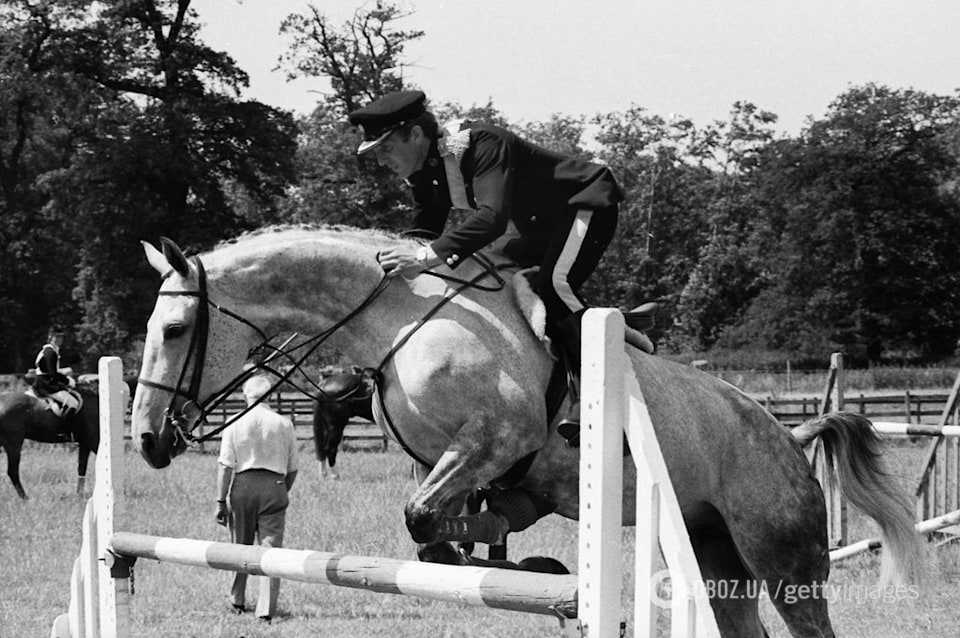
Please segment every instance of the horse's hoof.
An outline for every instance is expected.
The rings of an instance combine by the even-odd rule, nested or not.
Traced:
[[[434,543],[422,546],[418,551],[418,557],[420,561],[427,562],[454,565],[462,565],[467,564],[462,554],[455,549],[450,543],[444,542],[439,543]]]
[[[538,556],[524,558],[518,564],[518,568],[522,570],[542,573],[559,574],[568,574],[571,572],[559,561],[550,557]]]

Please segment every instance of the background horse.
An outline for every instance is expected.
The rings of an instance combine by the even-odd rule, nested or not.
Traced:
[[[374,422],[372,408],[372,393],[365,387],[368,380],[361,374],[344,373],[326,377],[319,385],[321,392],[314,405],[313,418],[313,429],[315,450],[320,477],[325,478],[328,473],[334,478],[340,478],[336,469],[337,455],[343,436],[344,430],[352,418],[359,417]]]
[[[77,389],[81,395],[83,402],[79,411],[65,418],[58,417],[48,409],[45,401],[23,392],[0,393],[0,444],[7,454],[7,473],[21,499],[28,499],[20,480],[19,469],[23,443],[25,439],[46,443],[60,443],[74,441],[78,443],[77,494],[83,494],[86,471],[90,452],[96,453],[99,443],[99,402],[96,387],[86,384],[78,384]]]
[[[436,274],[384,280],[376,255],[389,246],[417,247],[412,241],[366,230],[288,228],[244,236],[189,261],[171,240],[162,240],[163,252],[144,244],[147,259],[163,278],[155,308],[149,320],[141,373],[132,413],[133,441],[151,467],[165,467],[187,447],[184,434],[198,422],[196,403],[210,409],[238,377],[249,352],[271,334],[331,334],[330,343],[351,360],[382,370],[373,412],[378,423],[419,463],[421,481],[404,510],[407,527],[423,559],[461,564],[473,560],[456,551],[450,542],[475,540],[492,544],[551,512],[576,519],[579,506],[579,454],[555,433],[545,400],[554,362],[504,285],[485,265],[467,260],[454,271],[441,266]],[[823,494],[796,438],[756,402],[713,375],[627,347],[627,355],[641,387],[704,579],[728,583],[733,590],[710,599],[723,635],[741,638],[766,635],[758,614],[758,596],[766,590],[793,636],[833,636],[825,597],[790,597],[787,593],[827,582],[830,566]],[[881,471],[879,438],[866,419],[829,415],[807,426],[804,441],[818,435],[841,476],[845,497],[879,522],[884,540],[886,582],[906,583],[921,569],[919,536],[915,533],[912,503]],[[624,458],[623,523],[632,525],[635,514],[635,466]],[[480,486],[492,486],[486,512],[458,517],[465,498]]]

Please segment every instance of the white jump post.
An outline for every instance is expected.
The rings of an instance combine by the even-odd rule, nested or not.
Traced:
[[[672,586],[671,609],[671,633],[676,638],[683,636],[720,637],[718,629],[681,512],[643,395],[624,347],[624,318],[618,310],[590,309],[583,317],[581,410],[583,414],[580,472],[579,618],[584,636],[599,638],[620,636],[622,474],[622,440],[625,431],[637,470],[637,504],[634,629],[635,638],[655,635],[658,592],[654,591],[652,580],[658,545],[668,567]]]
[[[117,357],[101,357],[98,369],[99,379],[100,444],[96,454],[95,473],[96,479],[92,497],[88,501],[84,512],[81,551],[75,562],[71,578],[71,600],[68,613],[59,617],[54,622],[50,638],[116,638],[128,635],[129,617],[129,574],[124,578],[123,563],[115,565],[107,551],[115,526],[115,493],[122,492],[123,422],[125,411],[124,385],[121,359]]]

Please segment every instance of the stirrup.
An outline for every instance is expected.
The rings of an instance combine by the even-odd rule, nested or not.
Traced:
[[[575,448],[580,447],[580,418],[573,419],[568,417],[557,424],[557,432],[567,443],[571,447]]]

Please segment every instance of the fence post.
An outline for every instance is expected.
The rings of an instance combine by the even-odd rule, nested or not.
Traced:
[[[93,498],[97,524],[96,540],[98,561],[100,638],[124,638],[129,635],[129,578],[114,578],[116,572],[111,570],[114,565],[108,552],[109,543],[115,528],[116,509],[115,495],[123,493],[123,422],[125,411],[122,392],[123,377],[121,359],[117,357],[102,357],[99,362],[99,376],[101,380],[100,405],[100,444],[96,459],[96,479]]]
[[[812,456],[812,461],[817,478],[821,485],[824,494],[828,525],[828,542],[830,546],[846,546],[846,502],[839,493],[837,476],[828,474],[827,464],[823,461],[822,441],[817,439]],[[820,416],[824,416],[828,410],[834,412],[844,410],[843,375],[843,354],[838,352],[831,355],[831,364],[825,391],[820,408]]]
[[[581,586],[578,595],[578,615],[584,635],[599,638],[620,636],[622,569],[621,539],[622,529],[622,510],[623,424],[626,419],[626,413],[622,374],[605,374],[607,366],[617,364],[623,355],[624,320],[619,313],[608,310],[591,309],[582,318],[582,429],[580,456],[580,506],[578,568]]]

